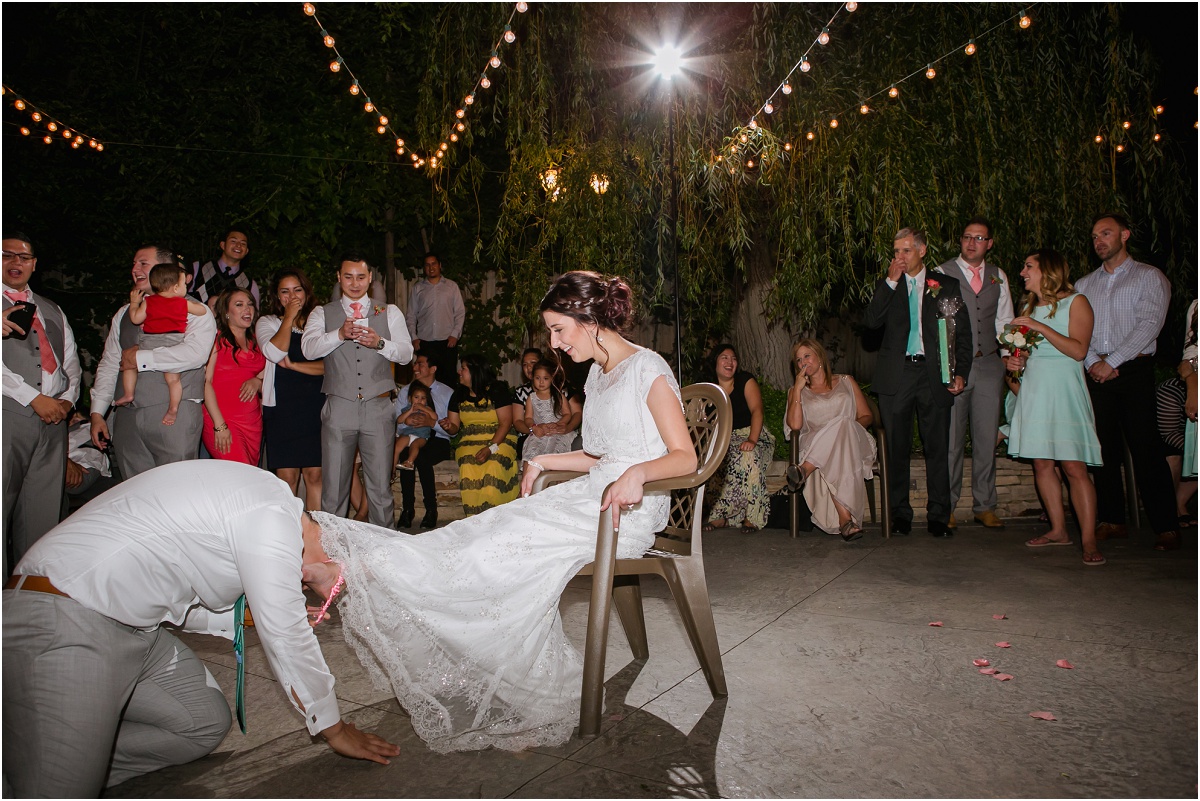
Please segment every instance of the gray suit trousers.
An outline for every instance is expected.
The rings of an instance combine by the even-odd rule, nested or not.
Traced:
[[[59,522],[64,491],[68,428],[65,422],[54,425],[44,423],[41,419],[5,410],[2,416],[3,427],[4,481],[3,499],[5,544],[3,569],[5,577],[32,545]],[[15,560],[12,565],[7,563],[7,540],[11,533],[14,545]]]
[[[128,479],[161,465],[197,458],[201,437],[203,415],[200,403],[184,400],[180,404],[177,420],[173,426],[162,425],[162,419],[168,404],[145,407],[118,407],[113,412],[112,436],[117,462],[123,478]]]
[[[361,453],[364,486],[369,508],[369,522],[374,525],[391,528],[394,524],[394,499],[390,485],[395,430],[394,403],[387,395],[360,401],[328,395],[321,415],[322,473],[323,477],[322,508],[325,512],[345,517],[348,511],[350,490],[356,449]]]
[[[103,788],[170,765],[183,764],[207,755],[219,745],[231,725],[230,708],[218,686],[196,655],[174,636],[160,628],[146,632],[122,625],[65,597],[23,590],[4,590],[3,597],[3,761],[5,777],[17,797],[97,797]]]
[[[998,353],[974,359],[966,389],[956,397],[951,411],[949,464],[950,474],[951,510],[956,507],[961,496],[964,470],[965,434],[969,420],[973,446],[972,467],[973,514],[995,510],[998,504],[995,474],[995,450],[1004,389],[1004,364]]]

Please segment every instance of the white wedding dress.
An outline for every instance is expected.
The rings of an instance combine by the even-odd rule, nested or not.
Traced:
[[[653,382],[662,375],[678,397],[679,388],[666,362],[653,351],[640,349],[606,373],[594,364],[586,383],[586,404],[582,429],[585,452],[602,457],[589,474],[416,537],[321,513],[313,514],[323,529],[322,542],[329,556],[343,567],[348,590],[339,607],[345,636],[379,688],[391,690],[411,716],[413,727],[435,752],[482,749],[491,746],[512,751],[567,742],[577,721],[583,658],[563,634],[558,608],[560,596],[570,578],[594,558],[601,495],[605,487],[632,465],[665,455],[667,450],[645,401]],[[670,497],[648,494],[640,504],[622,514],[617,550],[619,558],[642,556],[666,522]]]

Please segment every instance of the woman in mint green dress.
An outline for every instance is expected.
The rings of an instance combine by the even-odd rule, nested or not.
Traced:
[[[1025,370],[1010,427],[1008,452],[1011,456],[1032,459],[1037,487],[1047,511],[1052,529],[1026,543],[1030,548],[1072,544],[1066,528],[1061,483],[1054,469],[1059,462],[1069,482],[1071,498],[1081,530],[1084,565],[1097,566],[1106,563],[1095,542],[1096,493],[1086,466],[1101,464],[1100,447],[1095,430],[1093,411],[1081,363],[1090,345],[1094,316],[1087,298],[1074,292],[1065,258],[1055,250],[1041,249],[1027,255],[1021,274],[1028,292],[1021,315],[1012,321],[1014,326],[1026,326],[1044,337],[1033,349],[1027,360],[1018,353],[1008,358],[1009,370]]]

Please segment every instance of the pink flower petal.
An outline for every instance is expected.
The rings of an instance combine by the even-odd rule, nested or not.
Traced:
[[[979,669],[979,673],[986,675],[996,675],[999,671],[995,668],[988,667]]]
[[[943,622],[941,621],[936,621],[934,622],[930,622],[928,625],[932,627],[943,627]]]
[[[1057,667],[1065,669],[1074,669],[1074,665],[1068,661],[1064,659],[1060,659],[1056,661]]]
[[[1008,681],[1014,678],[1011,674],[1001,673],[997,673],[993,675],[995,679],[1001,681]]]
[[[1008,642],[1004,641],[995,643],[996,647],[1005,648],[1011,648],[1011,644]]]
[[[987,659],[974,659],[973,664],[978,667],[982,667],[990,665],[990,661]]]
[[[1007,615],[1003,614],[993,614],[992,617],[995,620],[1000,620],[1007,619]]]
[[[1033,718],[1048,721],[1056,721],[1057,719],[1051,712],[1045,711],[1037,711],[1029,713],[1029,716]]]

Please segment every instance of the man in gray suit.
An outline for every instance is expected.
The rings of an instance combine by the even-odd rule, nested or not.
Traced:
[[[322,510],[344,517],[347,513],[356,450],[361,453],[370,524],[391,528],[394,523],[394,500],[390,486],[395,428],[393,402],[396,386],[392,364],[408,364],[414,352],[403,314],[395,305],[373,303],[370,297],[371,269],[365,257],[351,252],[340,260],[337,278],[342,297],[315,309],[308,317],[302,339],[302,351],[308,359],[324,359],[323,391],[327,397],[322,413]]]
[[[960,238],[960,255],[938,266],[936,270],[957,279],[971,322],[973,361],[965,391],[955,397],[950,419],[950,451],[949,455],[951,510],[956,507],[962,492],[965,438],[969,417],[973,447],[972,466],[973,513],[975,521],[989,528],[1003,527],[1003,523],[995,513],[998,502],[995,479],[995,447],[1004,387],[1004,366],[1000,355],[997,337],[1015,315],[1006,273],[984,259],[993,245],[990,222],[981,215],[969,220]],[[957,522],[952,511],[947,527],[955,529]]]
[[[111,435],[117,463],[123,478],[127,479],[160,465],[197,458],[201,432],[204,373],[216,336],[215,320],[211,315],[189,316],[183,343],[144,351],[137,346],[141,328],[127,319],[128,303],[113,316],[92,392],[90,421],[93,443],[104,450],[111,433],[105,416],[112,403],[122,369],[138,369],[139,375],[133,404],[115,409]],[[170,248],[160,245],[144,245],[135,252],[131,276],[137,289],[150,294],[149,271],[157,264],[178,261]],[[162,423],[170,398],[162,372],[180,373],[184,392],[176,422],[169,426]]]
[[[4,520],[3,569],[6,576],[9,564],[15,564],[38,539],[58,523],[64,489],[68,427],[65,422],[79,396],[81,372],[73,332],[61,309],[54,302],[34,293],[27,286],[38,262],[28,236],[16,232],[3,236],[3,439],[4,477],[3,506]],[[8,543],[11,535],[14,559],[9,562]]]

